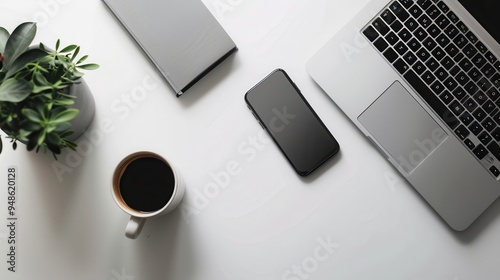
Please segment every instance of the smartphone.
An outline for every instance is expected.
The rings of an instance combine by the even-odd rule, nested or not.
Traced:
[[[249,108],[262,127],[267,131],[298,174],[302,176],[307,176],[339,151],[339,144],[317,115],[285,71],[281,69],[276,69],[245,94],[245,100]]]

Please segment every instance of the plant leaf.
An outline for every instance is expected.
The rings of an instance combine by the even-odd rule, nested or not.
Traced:
[[[0,155],[3,149],[3,144],[1,138],[0,136]]]
[[[1,27],[0,28],[0,53],[4,53],[5,51],[5,47],[8,39],[10,35],[8,31],[5,28]]]
[[[8,69],[14,60],[27,50],[34,38],[36,34],[36,23],[30,22],[25,22],[17,27],[9,37],[6,44],[5,48],[4,57],[5,55],[4,68],[2,69]]]
[[[10,68],[9,68],[5,78],[8,78],[20,70],[24,68],[27,64],[31,62],[42,58],[46,56],[48,54],[42,50],[38,48],[35,49],[32,49],[27,51],[18,57],[12,64]]]
[[[28,108],[24,108],[23,110],[22,108],[22,112],[26,117],[29,120],[36,123],[40,123],[43,122],[42,118],[40,115],[40,114],[33,110]]]
[[[57,124],[70,121],[74,119],[79,113],[79,110],[77,109],[68,109],[58,114],[50,120],[52,123]]]
[[[77,66],[77,68],[83,69],[86,70],[95,70],[99,68],[100,66],[98,64],[90,63],[91,64],[86,64]]]
[[[28,81],[22,80],[17,80],[12,78],[6,80],[0,84],[0,101],[4,101],[16,103],[22,101],[28,97],[32,90],[32,88]]]
[[[76,64],[78,65],[79,64],[85,61],[88,57],[88,55],[85,55],[81,57]]]
[[[67,53],[72,51],[76,49],[77,47],[78,46],[73,44],[71,45],[70,45],[64,48],[59,52],[61,53]]]

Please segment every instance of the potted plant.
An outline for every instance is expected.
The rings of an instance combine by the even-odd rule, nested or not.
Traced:
[[[82,78],[83,74],[80,70],[91,70],[99,68],[97,64],[84,64],[88,55],[77,58],[80,50],[80,46],[72,45],[61,48],[59,39],[55,46],[55,50],[48,49],[41,43],[37,46],[30,46],[36,34],[36,23],[26,22],[18,26],[10,35],[5,28],[0,27],[0,129],[6,133],[15,151],[18,141],[24,143],[29,151],[51,151],[55,157],[64,148],[76,149],[76,145],[73,141],[84,132],[90,123],[94,114],[94,102],[91,94]],[[2,142],[0,138],[0,154],[2,149]]]

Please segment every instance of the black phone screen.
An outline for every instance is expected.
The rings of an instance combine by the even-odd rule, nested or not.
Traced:
[[[305,99],[296,86],[282,69],[277,69],[260,82],[246,93],[245,98],[248,105],[258,120],[268,132],[284,154],[299,175],[304,176],[309,174],[332,156],[339,150],[339,146],[336,140],[316,114]]]

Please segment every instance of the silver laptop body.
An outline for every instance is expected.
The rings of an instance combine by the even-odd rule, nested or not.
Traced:
[[[476,108],[483,108],[483,112],[477,111],[481,127],[463,124],[461,118],[465,113],[474,108],[463,99],[457,100],[465,90],[475,90],[471,83],[462,84],[450,69],[443,72],[434,68],[447,68],[442,60],[435,59],[439,62],[430,72],[438,83],[432,83],[423,95],[428,96],[432,91],[441,92],[434,97],[423,97],[415,91],[432,82],[432,75],[424,76],[429,68],[423,60],[426,52],[417,53],[420,48],[430,48],[427,53],[433,56],[432,45],[426,41],[411,46],[408,38],[402,39],[396,31],[397,38],[384,37],[392,31],[391,25],[386,22],[389,31],[374,22],[378,17],[389,22],[400,21],[406,30],[414,26],[409,22],[408,27],[404,24],[412,17],[418,24],[421,14],[416,8],[400,19],[396,14],[394,1],[382,0],[372,0],[362,11],[311,58],[306,67],[309,74],[351,120],[410,183],[451,228],[460,231],[470,226],[488,206],[496,200],[500,193],[499,175],[496,169],[500,169],[496,140],[498,134],[486,120],[495,119],[499,109],[493,112],[485,105],[486,101],[490,104],[496,96],[494,91],[488,92],[495,96],[477,94]],[[449,11],[442,14],[459,17],[450,19],[450,24],[463,23],[477,36],[487,49],[482,48],[478,51],[491,59],[490,64],[494,64],[493,56],[500,57],[500,46],[457,0],[442,0]],[[437,6],[441,1],[397,1],[399,4]],[[385,51],[389,48],[397,49],[393,44],[396,39],[402,42],[413,56],[403,58],[404,46],[398,45],[398,51]],[[423,19],[427,33],[433,32],[429,25],[438,24],[438,19],[431,18],[430,24]],[[446,47],[446,37],[441,36],[435,47]],[[475,81],[478,91],[485,93],[486,84]],[[422,71],[412,63],[422,61],[425,67]],[[470,54],[469,50],[458,49],[465,59]],[[442,32],[457,35],[451,27]],[[462,124],[470,133],[457,130]],[[387,10],[392,11],[393,19],[387,17]],[[489,80],[493,87],[497,86],[497,80]],[[375,36],[384,39],[375,44]],[[439,24],[445,25],[444,18],[439,18]],[[417,30],[412,30],[412,38],[417,36]],[[482,61],[476,68],[483,70]],[[482,126],[484,134],[477,132]],[[449,45],[455,42],[449,38]],[[400,59],[405,63],[395,63]],[[415,75],[421,80],[416,82]],[[455,75],[458,69],[452,69]],[[370,34],[374,29],[377,34]],[[444,58],[438,51],[439,58]],[[439,99],[443,104],[437,104]],[[470,115],[476,115],[471,110]]]

